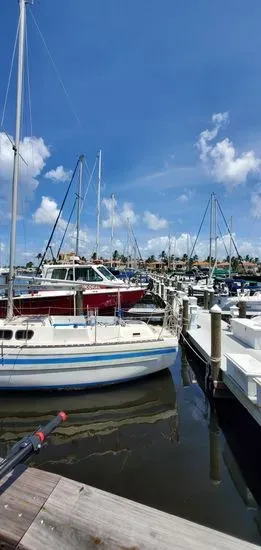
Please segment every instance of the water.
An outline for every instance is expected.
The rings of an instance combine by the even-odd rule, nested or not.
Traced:
[[[38,456],[32,458],[30,464],[115,493],[182,517],[259,544],[261,540],[259,530],[261,515],[258,506],[261,502],[261,489],[259,485],[259,466],[261,458],[260,430],[236,402],[219,402],[217,410],[212,410],[185,356],[180,353],[177,363],[170,373],[166,372],[134,383],[97,391],[31,395],[0,395],[0,455],[4,456],[11,444],[46,421],[59,410],[65,409],[69,415],[68,421],[58,429]],[[192,367],[197,371],[195,362]]]

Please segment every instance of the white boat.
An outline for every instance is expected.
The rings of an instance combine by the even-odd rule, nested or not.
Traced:
[[[246,312],[252,312],[261,313],[261,292],[255,292],[251,297],[247,291],[246,291],[242,293],[241,292],[236,296],[221,296],[217,297],[216,303],[220,306],[223,311],[229,311],[231,306],[237,306],[240,300],[243,299],[246,303]]]
[[[120,321],[117,325],[114,319],[105,319],[89,325],[84,316],[49,316],[37,316],[33,318],[29,317],[15,317],[10,321],[1,320],[0,327],[1,357],[0,390],[64,389],[103,385],[122,382],[150,374],[167,368],[174,364],[178,345],[177,337],[161,327],[152,327],[143,322],[137,321]]]
[[[19,157],[21,126],[24,46],[26,9],[25,11],[26,0],[20,0],[20,14],[17,89],[16,129],[14,152],[14,164],[12,188],[12,217],[10,243],[10,257],[7,318],[0,321],[0,341],[1,351],[0,388],[4,390],[29,390],[71,388],[97,386],[130,380],[167,368],[173,364],[176,356],[178,342],[177,333],[173,334],[165,328],[154,328],[142,322],[124,322],[119,319],[105,322],[96,318],[94,323],[83,316],[57,316],[22,316],[14,317],[14,301],[13,296],[15,272],[14,266],[15,254],[17,208],[17,197],[19,173]]]

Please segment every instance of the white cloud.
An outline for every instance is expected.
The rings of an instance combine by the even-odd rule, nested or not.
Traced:
[[[115,228],[125,225],[129,222],[132,225],[136,224],[139,218],[139,216],[135,214],[132,203],[128,202],[124,202],[120,213],[117,209],[117,202],[114,198],[114,214],[113,210],[112,198],[104,198],[102,202],[107,212],[108,217],[102,220],[102,226],[105,228],[111,227],[112,223],[112,216],[113,218],[113,223]]]
[[[200,158],[205,167],[208,172],[217,182],[226,184],[232,187],[244,183],[250,174],[259,173],[261,165],[261,159],[257,157],[254,151],[250,150],[239,155],[236,150],[232,142],[227,137],[220,141],[213,144],[213,140],[217,137],[218,133],[228,121],[228,112],[223,113],[213,114],[212,118],[213,126],[212,130],[207,129],[201,132],[197,145],[200,154]]]
[[[193,191],[188,189],[184,189],[184,193],[181,194],[176,200],[181,203],[185,203],[189,201],[192,197],[194,193],[193,192]]]
[[[61,165],[54,169],[53,169],[45,173],[44,176],[45,178],[49,179],[54,182],[65,182],[69,180],[71,178],[72,172],[71,170],[66,171],[62,165]]]
[[[37,177],[40,175],[45,165],[45,161],[50,157],[50,151],[44,142],[43,138],[31,137],[24,137],[20,144],[20,154],[21,156],[19,166],[20,166],[19,181],[21,185],[20,189],[22,197],[30,200],[34,192],[38,185]],[[4,133],[0,133],[0,163],[1,199],[1,203],[9,203],[10,199],[10,181],[12,180],[13,166],[13,151],[11,143]],[[23,162],[22,157],[26,161],[27,165]],[[10,140],[14,141],[12,135]]]
[[[59,213],[59,210],[57,204],[55,200],[51,198],[46,196],[42,196],[41,204],[33,215],[33,219],[36,224],[54,224],[57,217]]]
[[[42,196],[41,204],[37,209],[33,215],[33,219],[36,224],[40,225],[54,225],[58,215],[59,211],[58,205],[55,200],[50,197]],[[75,247],[76,239],[76,228],[74,224],[70,223],[67,229],[66,237],[63,245],[63,249],[67,250]],[[86,226],[84,226],[80,229],[79,236],[79,246],[81,254],[86,254],[86,246],[89,241],[88,236],[88,230]],[[58,236],[57,243],[54,243],[54,248],[57,248],[57,244],[59,247],[60,241],[60,237],[63,233],[67,225],[67,221],[61,215],[57,227]]]
[[[166,228],[168,224],[167,220],[163,218],[161,218],[156,214],[153,213],[149,211],[145,211],[144,213],[143,220],[149,229],[153,230],[157,230]]]

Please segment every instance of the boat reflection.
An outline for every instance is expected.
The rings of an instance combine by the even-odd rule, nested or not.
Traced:
[[[145,380],[122,386],[89,392],[65,392],[57,394],[37,394],[37,398],[29,394],[13,395],[0,395],[0,437],[1,443],[0,456],[4,456],[12,444],[25,435],[35,430],[40,424],[44,424],[60,410],[65,410],[68,414],[68,421],[59,427],[52,436],[46,448],[37,456],[32,459],[30,463],[51,471],[88,483],[93,477],[88,470],[92,469],[98,470],[110,468],[110,457],[114,457],[115,467],[124,465],[131,454],[137,461],[142,460],[141,450],[155,444],[155,438],[172,440],[178,438],[178,425],[175,387],[168,371],[156,376],[149,377]],[[115,461],[118,454],[120,462]],[[88,469],[84,467],[88,461]]]

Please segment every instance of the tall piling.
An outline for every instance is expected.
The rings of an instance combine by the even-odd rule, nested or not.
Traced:
[[[246,311],[247,301],[245,299],[241,299],[238,304],[239,310],[239,318],[246,318]]]
[[[211,319],[211,376],[213,383],[219,380],[220,375],[221,359],[221,317],[222,313],[220,307],[215,305],[210,309]]]
[[[208,291],[206,288],[204,291],[204,310],[207,310],[208,308]]]
[[[183,336],[186,336],[188,328],[189,318],[189,299],[186,295],[183,299],[183,303],[182,322],[182,332]]]

